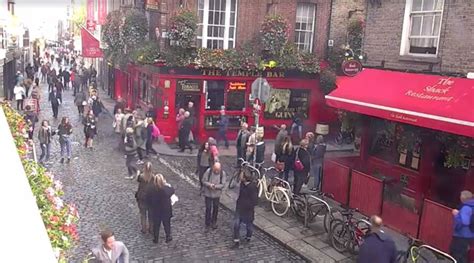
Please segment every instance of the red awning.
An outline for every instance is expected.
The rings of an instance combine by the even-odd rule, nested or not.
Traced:
[[[359,113],[396,121],[470,137],[474,137],[474,80],[469,79],[421,74],[406,73],[393,71],[372,69],[365,69],[354,77],[338,77],[337,82],[337,88],[326,96],[326,101],[329,106]]]
[[[82,51],[82,56],[85,57],[92,58],[96,58],[103,57],[103,54],[101,49],[100,48],[100,43],[99,41],[94,35],[84,28],[81,28]]]

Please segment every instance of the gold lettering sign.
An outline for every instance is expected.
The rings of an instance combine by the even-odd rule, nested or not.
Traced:
[[[245,90],[246,88],[246,83],[244,82],[230,82],[229,85],[229,90]]]
[[[232,70],[224,71],[217,69],[203,69],[202,71],[202,75],[205,76],[220,76],[241,77],[259,77],[261,73],[257,72],[254,72],[242,70]],[[265,78],[284,78],[285,76],[285,72],[264,72],[264,74],[263,74]]]

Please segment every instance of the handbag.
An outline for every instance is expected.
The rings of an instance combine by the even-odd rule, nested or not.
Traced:
[[[294,170],[297,171],[302,171],[304,170],[304,166],[302,162],[301,161],[298,156],[299,152],[299,147],[298,150],[297,150],[295,159],[294,164]]]

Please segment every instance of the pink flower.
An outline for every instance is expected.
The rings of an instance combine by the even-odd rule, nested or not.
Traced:
[[[62,190],[62,186],[63,187],[61,182],[57,180],[55,181],[54,182],[54,188],[59,191]]]

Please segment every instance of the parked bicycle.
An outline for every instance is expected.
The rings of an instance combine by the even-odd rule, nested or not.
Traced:
[[[343,207],[344,210],[340,212],[344,219],[334,219],[331,225],[330,234],[330,239],[331,243],[335,250],[341,253],[348,251],[354,254],[358,253],[360,245],[362,244],[364,236],[369,232],[371,223],[365,218],[363,219],[358,219],[354,218],[354,213],[359,211],[356,209],[354,209]]]
[[[399,251],[397,259],[397,262],[402,263],[455,263],[457,262],[452,256],[433,247],[426,245],[420,240],[410,237],[409,236],[408,243],[408,249],[405,251]]]
[[[228,188],[231,189],[235,188],[239,183],[240,181],[241,175],[247,170],[250,172],[255,173],[254,170],[247,168],[248,165],[250,165],[250,163],[246,161],[242,158],[239,158],[238,160],[240,164],[240,166],[234,172],[232,176],[230,177],[228,185]],[[253,174],[254,178],[257,178],[258,175],[257,174]]]
[[[248,164],[246,167],[250,168],[254,172],[258,175],[257,180],[258,192],[258,196],[260,199],[263,195],[266,200],[270,201],[272,209],[275,214],[279,216],[284,216],[288,212],[290,205],[290,196],[289,194],[291,190],[289,183],[280,178],[276,176],[270,179],[270,184],[267,183],[267,178],[266,174],[270,171],[277,171],[276,167],[264,168],[260,168],[263,172],[261,175],[260,170]]]
[[[333,215],[331,207],[324,199],[327,194],[317,191],[313,192],[307,193],[300,193],[300,195],[292,195],[291,206],[292,210],[298,219],[302,220],[306,227],[316,219],[316,217],[323,219],[323,225],[326,232],[328,233],[330,228],[329,229],[330,222],[333,218],[330,216]]]

